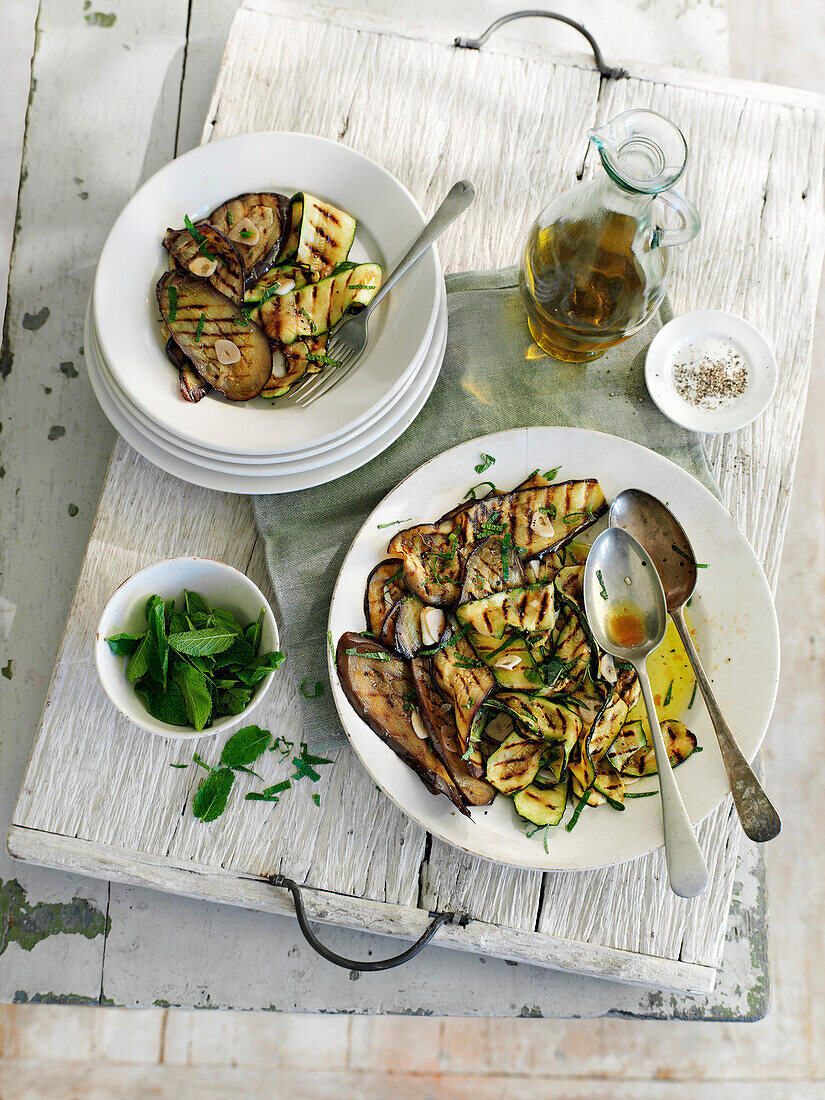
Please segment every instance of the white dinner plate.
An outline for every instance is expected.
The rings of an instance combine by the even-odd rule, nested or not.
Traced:
[[[170,444],[172,452],[197,462],[232,471],[233,467],[255,465],[268,467],[264,472],[287,473],[322,465],[333,460],[344,445],[356,439],[369,439],[368,433],[380,420],[379,431],[385,426],[391,413],[397,409],[399,417],[403,409],[403,398],[416,384],[423,385],[422,375],[432,364],[432,354],[441,337],[438,322],[431,342],[419,352],[414,369],[393,401],[385,403],[361,423],[332,440],[323,444],[288,453],[267,455],[242,455],[230,452],[224,452],[184,442],[166,432],[138,408],[132,404],[117,383],[106,363],[94,327],[92,314],[92,340],[105,371],[106,380],[116,399],[130,418],[152,438],[164,445]],[[439,291],[440,313],[446,312],[446,289],[442,286]],[[283,406],[277,405],[269,411],[275,418],[282,414]]]
[[[373,437],[362,447],[357,440],[344,449],[344,453],[324,466],[288,475],[272,473],[262,475],[257,468],[251,467],[239,473],[214,470],[198,463],[197,456],[186,458],[171,453],[157,437],[151,438],[131,417],[115,395],[106,379],[106,369],[94,350],[90,316],[87,316],[84,332],[87,370],[95,395],[105,414],[117,431],[138,453],[163,470],[188,482],[212,489],[248,495],[291,492],[327,483],[356,470],[383,452],[409,427],[425,404],[438,377],[446,346],[447,323],[446,306],[437,326],[438,340],[431,352],[431,365],[424,370],[413,390],[404,400],[404,412],[378,435]]]
[[[337,438],[395,398],[415,368],[419,352],[432,341],[443,277],[435,249],[430,249],[390,292],[370,322],[370,343],[358,369],[331,394],[315,403],[311,415],[296,407],[282,409],[277,421],[263,398],[234,404],[213,391],[195,407],[179,400],[177,375],[164,354],[155,293],[156,280],[168,265],[161,241],[166,227],[182,225],[185,213],[196,221],[225,200],[245,191],[278,189],[286,194],[304,190],[335,202],[357,218],[358,228],[351,255],[354,260],[376,260],[388,274],[426,223],[423,213],[407,190],[383,168],[346,146],[307,134],[256,132],[206,144],[169,163],[142,186],[118,217],[104,244],[95,277],[93,303],[95,325],[104,359],[129,401],[173,438],[222,451],[251,455],[289,452]]]
[[[559,466],[563,479],[597,477],[609,501],[626,487],[639,487],[666,501],[687,532],[699,560],[705,563],[690,610],[696,643],[722,709],[745,755],[751,760],[762,742],[774,705],[779,673],[778,627],[770,591],[758,559],[722,503],[675,463],[629,441],[601,433],[569,428],[537,427],[498,432],[457,446],[420,467],[384,498],[359,531],[344,561],[333,594],[328,625],[334,644],[345,631],[364,629],[363,595],[370,570],[386,556],[388,532],[378,528],[402,515],[417,523],[431,521],[453,507],[477,478],[473,468],[482,452],[495,457],[495,483],[503,488],[517,485],[534,469]],[[511,865],[546,870],[588,869],[636,858],[664,844],[659,797],[629,800],[623,813],[607,805],[585,809],[572,832],[560,826],[550,829],[545,853],[541,832],[529,838],[509,799],[499,795],[491,806],[473,809],[472,820],[460,814],[446,798],[431,795],[420,780],[358,716],[342,692],[331,654],[329,660],[334,700],[350,743],[377,784],[405,813],[431,833],[470,853]],[[692,822],[704,818],[730,790],[714,733],[700,697],[685,717],[703,749],[674,772]],[[633,791],[657,790],[656,776],[641,781]]]

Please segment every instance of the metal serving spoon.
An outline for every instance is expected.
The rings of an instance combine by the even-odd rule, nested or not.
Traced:
[[[693,897],[704,892],[708,883],[708,870],[674,777],[658,720],[646,667],[646,658],[663,640],[667,623],[667,612],[663,588],[651,559],[641,545],[628,533],[618,528],[608,528],[596,538],[586,560],[583,586],[587,618],[598,645],[615,658],[633,665],[639,680],[653,738],[659,781],[669,882],[673,892],[682,897]]]
[[[653,561],[664,588],[667,607],[681,639],[707,707],[719,744],[737,811],[744,831],[752,841],[766,842],[778,835],[781,828],[781,819],[737,743],[720,710],[686,624],[683,609],[695,589],[697,578],[696,560],[690,542],[681,526],[667,507],[654,496],[638,489],[627,489],[614,499],[609,516],[610,526],[627,531],[643,544]]]

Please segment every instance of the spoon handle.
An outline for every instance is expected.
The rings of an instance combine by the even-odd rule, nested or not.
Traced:
[[[642,660],[635,665],[647,712],[649,725],[653,736],[662,808],[666,857],[670,886],[674,893],[685,898],[697,896],[707,888],[709,877],[707,867],[674,777],[658,719],[645,664]]]
[[[680,637],[693,670],[717,736],[736,808],[745,834],[754,842],[767,842],[780,834],[781,820],[760,782],[738,745],[722,714],[700,660],[684,618],[683,612],[681,608],[670,613]]]

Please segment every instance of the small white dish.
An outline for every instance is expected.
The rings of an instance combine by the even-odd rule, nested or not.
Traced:
[[[668,419],[692,431],[715,434],[727,433],[743,427],[758,417],[773,400],[777,382],[777,367],[773,350],[764,335],[747,321],[726,311],[704,310],[682,315],[664,325],[651,342],[646,355],[645,378],[648,391],[655,404]],[[691,394],[691,365],[701,359],[729,364],[728,375],[740,367],[745,367],[746,378],[740,392],[720,399],[707,395],[698,404],[686,396]]]
[[[129,577],[114,592],[105,606],[98,624],[94,644],[95,665],[101,685],[115,708],[130,721],[149,732],[177,739],[188,739],[211,736],[234,726],[243,724],[268,692],[275,673],[268,674],[256,687],[249,704],[240,714],[217,719],[209,728],[202,731],[166,724],[150,716],[125,674],[127,659],[113,654],[105,639],[120,633],[140,633],[146,629],[145,606],[149,596],[156,594],[165,599],[180,597],[184,589],[199,593],[209,605],[230,611],[242,624],[256,620],[263,607],[264,613],[259,653],[277,651],[279,647],[278,629],[271,607],[262,592],[247,576],[231,566],[211,559],[192,557],[177,557],[156,562]]]

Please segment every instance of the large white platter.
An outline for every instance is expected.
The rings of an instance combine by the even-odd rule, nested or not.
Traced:
[[[233,404],[214,392],[194,406],[179,399],[176,373],[164,355],[154,283],[169,264],[161,243],[166,226],[181,226],[186,213],[196,221],[222,202],[241,192],[276,189],[288,195],[301,190],[330,200],[357,217],[358,229],[350,258],[377,260],[388,274],[423,227],[424,215],[406,188],[378,164],[347,147],[312,135],[274,132],[242,135],[203,145],[165,166],[142,186],[115,221],[102,250],[94,282],[94,324],[106,362],[130,402],[174,438],[223,452],[243,454],[277,454],[301,450],[336,438],[394,400],[416,368],[418,354],[432,340],[443,279],[436,251],[431,248],[391,291],[370,322],[370,343],[357,369],[331,395],[316,402],[310,414],[294,406],[273,408],[263,399]]]
[[[690,609],[696,642],[723,710],[745,754],[752,759],[762,742],[774,704],[779,674],[779,642],[777,620],[766,578],[752,549],[721,502],[681,468],[654,452],[617,437],[578,429],[539,427],[498,432],[457,446],[420,467],[384,498],[358,533],[341,568],[330,608],[329,627],[334,643],[344,631],[364,629],[363,595],[368,573],[385,554],[392,529],[378,529],[404,515],[415,523],[433,520],[450,509],[479,478],[473,469],[483,451],[497,459],[489,474],[501,488],[514,487],[536,468],[560,467],[560,479],[598,477],[609,501],[625,487],[639,487],[667,501],[690,537],[699,561],[706,562]],[[571,833],[560,826],[549,831],[547,853],[540,833],[529,839],[509,799],[499,796],[490,807],[472,810],[472,821],[455,811],[446,798],[431,795],[417,777],[359,718],[342,692],[330,654],[330,674],[336,706],[350,742],[377,784],[416,822],[445,841],[480,856],[516,866],[548,870],[588,869],[638,857],[663,845],[659,798],[632,799],[623,813],[606,806],[585,809]],[[675,773],[692,822],[697,823],[730,791],[719,750],[703,704],[698,696],[687,720],[704,751],[687,761]],[[658,789],[655,776],[641,782],[634,790]]]

